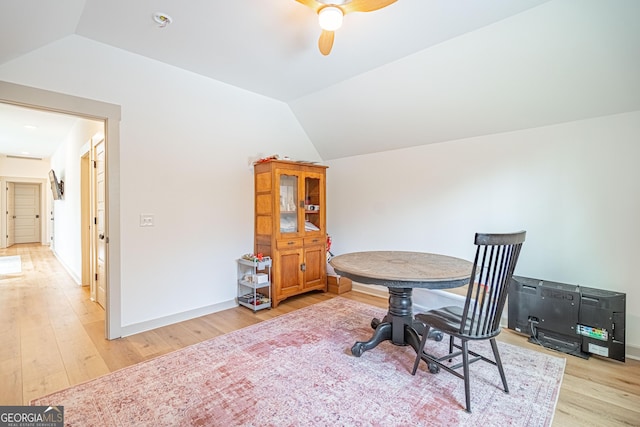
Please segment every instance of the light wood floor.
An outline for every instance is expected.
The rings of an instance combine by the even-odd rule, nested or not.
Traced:
[[[37,245],[17,245],[0,251],[0,256],[21,255],[23,274],[0,276],[0,405],[26,405],[31,399],[210,338],[334,297],[328,293],[314,293],[286,300],[275,309],[253,312],[243,307],[228,310],[128,337],[111,341],[104,340],[104,311],[89,299],[88,289],[76,285],[51,253],[48,247]],[[572,356],[566,356],[567,364],[553,426],[609,426],[640,425],[640,361],[631,360],[623,363],[595,357],[585,360]],[[528,343],[526,338],[505,329],[498,339],[507,342],[558,356],[564,355]],[[387,307],[387,299],[354,292],[349,292],[341,296],[381,307]]]

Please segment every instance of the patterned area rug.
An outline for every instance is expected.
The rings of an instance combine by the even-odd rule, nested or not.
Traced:
[[[21,258],[18,254],[17,256],[0,256],[0,275],[22,273],[21,264]]]
[[[414,377],[410,374],[415,354],[412,348],[397,346],[385,341],[359,358],[351,355],[350,348],[356,340],[367,340],[371,335],[370,322],[372,317],[382,317],[386,311],[372,306],[338,297],[159,357],[32,401],[32,405],[63,405],[66,425],[79,426],[332,426],[374,425],[379,426],[545,426],[551,425],[566,360],[499,342],[510,391],[509,395],[503,392],[497,369],[481,361],[472,365],[472,414],[464,411],[464,382],[448,373],[429,374],[424,363]],[[429,348],[447,350],[445,342],[428,341]]]

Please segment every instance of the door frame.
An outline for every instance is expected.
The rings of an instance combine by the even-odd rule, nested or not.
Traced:
[[[47,180],[45,179],[18,177],[0,177],[0,240],[0,248],[6,248],[7,246],[7,202],[7,183],[22,184],[39,184],[39,198],[41,215],[40,228],[40,244],[50,244],[49,235],[50,229],[48,226],[50,215],[50,202],[47,197]],[[42,212],[47,212],[46,216],[47,220],[45,220],[45,214]]]
[[[92,241],[91,237],[92,231],[92,224],[90,220],[92,216],[91,201],[92,194],[91,181],[91,163],[90,152],[88,148],[90,145],[90,141],[83,146],[80,158],[80,177],[81,183],[80,187],[81,195],[80,199],[81,209],[81,250],[82,256],[81,265],[81,285],[90,287],[90,299],[95,302],[95,282],[90,278],[94,277],[92,258],[93,254]]]
[[[85,118],[104,121],[106,154],[106,194],[107,208],[105,228],[108,240],[107,249],[107,307],[105,307],[105,336],[108,340],[122,337],[121,286],[120,201],[120,135],[119,126],[121,118],[121,106],[104,102],[12,83],[0,81],[0,102],[36,109],[74,115]]]
[[[95,165],[98,160],[96,156],[96,146],[101,143],[105,145],[103,151],[106,153],[106,143],[104,133],[100,132],[92,136],[83,146],[80,153],[81,207],[82,273],[82,284],[90,286],[90,299],[104,307],[105,302],[100,300],[97,289],[99,275],[105,276],[99,272],[98,257],[100,243],[96,233],[98,223],[93,220],[99,218],[97,210],[97,197],[101,190],[97,186]],[[106,266],[109,260],[105,259]]]
[[[15,208],[17,208],[18,195],[20,188],[26,189],[30,192],[32,191],[36,192],[35,197],[29,197],[30,203],[33,202],[32,208],[37,209],[37,213],[35,213],[37,225],[28,227],[34,231],[33,232],[26,241],[19,241],[15,235],[13,240],[17,243],[37,243],[42,244],[42,240],[43,236],[42,232],[42,228],[43,214],[42,216],[43,207],[41,198],[42,190],[42,186],[38,183],[14,183],[13,195],[14,199],[13,204]],[[15,213],[16,222],[21,216],[16,209]],[[17,225],[14,223],[14,229],[17,230]],[[31,220],[33,220],[33,212],[30,216]]]

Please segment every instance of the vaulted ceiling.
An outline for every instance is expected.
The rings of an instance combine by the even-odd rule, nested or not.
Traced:
[[[3,24],[0,28],[0,65],[67,36],[76,35],[152,58],[287,103],[324,160],[558,123],[640,109],[640,2],[635,0],[400,0],[379,11],[346,15],[329,56],[321,55],[316,44],[320,31],[314,11],[294,0],[191,0],[187,2],[172,0],[61,0],[53,2],[30,0],[4,0],[0,5]],[[172,17],[172,23],[162,28],[151,17],[157,11]],[[6,142],[4,117],[0,108],[0,145]]]

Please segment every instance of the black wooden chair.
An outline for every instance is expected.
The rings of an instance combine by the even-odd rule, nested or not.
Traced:
[[[501,332],[500,322],[508,290],[526,233],[522,231],[508,234],[475,234],[476,254],[464,307],[452,306],[431,310],[425,313],[416,314],[415,318],[424,323],[425,327],[412,373],[414,376],[421,360],[426,360],[430,373],[437,373],[441,368],[464,380],[465,386],[466,410],[471,413],[470,396],[469,364],[482,360],[498,367],[505,393],[509,392],[495,337]],[[431,330],[439,331],[450,336],[449,347],[449,354],[439,357],[426,353],[424,347]],[[468,341],[489,340],[493,353],[493,360],[468,349]],[[453,365],[453,359],[462,356],[462,361]]]

